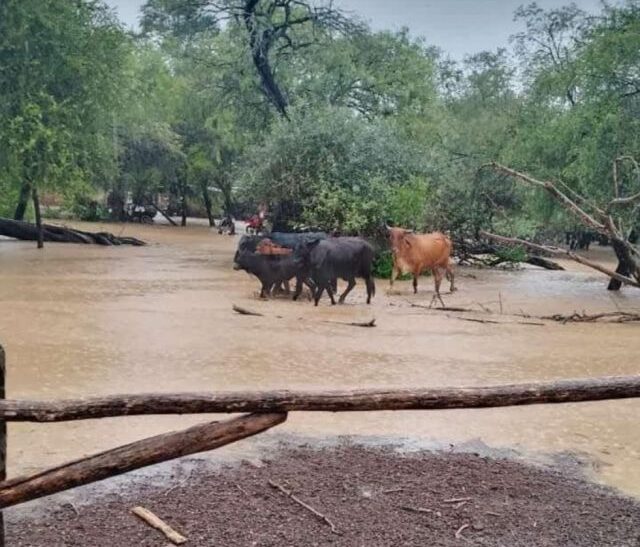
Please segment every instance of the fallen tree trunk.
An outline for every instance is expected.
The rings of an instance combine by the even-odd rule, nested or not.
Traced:
[[[47,224],[42,224],[42,236],[44,241],[52,242],[67,243],[96,244],[109,246],[114,245],[122,245],[127,244],[137,246],[145,245],[145,242],[133,237],[119,237],[107,232],[87,232],[71,228]],[[38,241],[38,227],[33,224],[25,222],[12,220],[4,218],[0,218],[0,236],[29,241]]]
[[[615,274],[610,276],[610,271],[605,271],[585,259],[579,261],[575,256],[571,258],[605,273],[611,277],[607,290],[619,290],[623,284],[640,286],[633,283],[628,283],[625,279],[633,278],[640,284],[640,253],[628,239],[628,235],[623,228],[622,217],[615,218],[612,213],[615,209],[631,205],[640,206],[640,193],[625,197],[620,197],[620,184],[618,180],[618,164],[623,161],[631,161],[640,177],[640,167],[633,157],[621,156],[613,160],[613,198],[605,208],[591,202],[564,184],[538,180],[524,173],[519,172],[495,162],[484,165],[480,168],[490,167],[496,171],[509,176],[533,186],[543,189],[557,200],[562,206],[579,219],[586,226],[605,236],[611,241],[619,262]],[[564,187],[562,191],[559,186]]]
[[[217,448],[264,431],[285,421],[286,413],[246,415],[223,422],[216,422],[198,425],[184,430],[155,436],[33,474],[13,479],[0,483],[0,508],[4,508],[86,484],[115,476],[139,468],[192,454]]]
[[[329,391],[289,391],[198,393],[118,395],[62,401],[6,400],[0,402],[0,418],[9,421],[51,422],[135,415],[258,412],[323,411],[428,410],[498,407],[550,403],[562,403],[640,397],[640,376],[578,380],[562,380],[553,382],[460,388],[449,387],[425,389],[376,389]]]
[[[577,262],[590,267],[618,281],[622,284],[626,284],[640,288],[640,283],[632,279],[620,274],[569,250],[548,246],[544,246],[516,238],[511,238],[494,234],[487,232],[481,231],[482,236],[504,243],[514,245],[519,245],[531,248],[539,251],[543,251],[558,256],[566,256]]]
[[[454,245],[454,253],[463,261],[471,262],[472,260],[492,267],[508,261],[508,259],[501,258],[501,248],[487,243],[479,241],[457,240]],[[538,255],[526,254],[522,262],[549,270],[564,270],[564,268],[558,263]],[[478,258],[479,255],[491,255],[497,257],[488,261]]]
[[[156,209],[156,211],[160,213],[170,224],[174,226],[178,226],[178,224],[164,211],[156,205],[152,203],[149,204]]]

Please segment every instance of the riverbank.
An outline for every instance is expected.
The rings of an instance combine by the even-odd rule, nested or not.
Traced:
[[[173,478],[167,481],[138,481],[129,488],[114,490],[78,505],[52,498],[47,511],[8,520],[7,545],[32,547],[69,546],[116,547],[169,545],[161,533],[145,525],[129,511],[139,504],[155,513],[189,539],[187,545],[196,547],[223,546],[333,545],[338,546],[457,546],[465,544],[487,546],[636,546],[640,541],[640,503],[556,469],[470,454],[435,452],[400,453],[391,449],[346,445],[329,448],[305,448],[285,449],[267,454],[269,458],[215,468],[203,460],[173,468]],[[288,496],[279,487],[290,492],[321,515],[315,514]]]

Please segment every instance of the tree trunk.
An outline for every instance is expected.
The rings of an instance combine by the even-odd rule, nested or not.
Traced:
[[[108,245],[115,245],[128,244],[136,246],[141,246],[146,244],[142,241],[131,237],[118,237],[106,232],[100,232],[96,233],[77,230],[70,228],[46,224],[42,224],[42,233],[43,241],[57,242],[62,243],[74,243]],[[30,241],[37,241],[40,236],[40,231],[36,225],[29,223],[0,218],[0,235],[21,240]]]
[[[629,277],[635,270],[635,265],[626,248],[620,242],[613,240],[612,242],[612,246],[618,260],[618,265],[615,271],[622,276]],[[608,290],[613,291],[618,291],[622,286],[621,280],[611,278],[607,287]]]
[[[499,407],[536,404],[561,403],[640,397],[640,376],[629,376],[519,384],[476,387],[461,387],[303,391],[286,390],[254,392],[186,393],[155,393],[132,395],[117,395],[61,401],[25,400],[12,400],[0,401],[0,418],[10,421],[52,422],[137,415],[259,412],[320,411],[326,412],[402,410],[432,410]]]
[[[273,33],[261,32],[257,26],[255,11],[260,0],[247,0],[244,6],[242,15],[246,29],[249,35],[249,43],[252,54],[252,59],[259,76],[263,92],[269,101],[284,118],[288,119],[287,111],[288,101],[275,80],[273,72],[269,59],[269,51],[272,45],[272,37]]]
[[[29,200],[31,196],[31,186],[28,182],[24,182],[21,187],[20,192],[19,199],[14,215],[14,220],[22,221],[24,218]]]
[[[181,226],[185,227],[187,224],[187,206],[188,208],[187,199],[187,186],[184,182],[181,186],[182,193],[181,200],[182,204],[181,209]]]
[[[212,212],[212,203],[210,195],[208,190],[206,181],[201,184],[203,200],[206,210],[210,227],[214,227],[215,223]]]
[[[44,244],[44,233],[41,215],[40,205],[38,193],[35,185],[32,189],[32,193],[35,216],[37,231],[37,248],[39,249],[43,248]]]
[[[184,430],[159,435],[139,441],[30,475],[8,480],[0,484],[0,508],[4,508],[83,485],[115,476],[132,470],[199,452],[211,450],[257,434],[285,421],[287,417],[286,413],[263,414],[246,415],[223,422],[216,422],[197,425]]]

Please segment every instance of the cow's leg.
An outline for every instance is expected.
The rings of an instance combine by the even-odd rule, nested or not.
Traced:
[[[393,285],[400,272],[394,260],[390,281],[390,287],[393,287]]]
[[[261,298],[266,299],[270,293],[271,288],[271,284],[263,280],[261,288],[260,297]]]
[[[455,271],[452,265],[448,263],[447,267],[446,272],[447,277],[450,282],[450,292],[452,293],[456,291],[457,290],[454,283],[455,279]]]
[[[367,291],[367,304],[370,304],[371,300],[371,298],[375,292],[375,286],[374,281],[372,277],[369,277],[365,279]]]
[[[333,284],[329,281],[327,281],[323,283],[330,298],[332,306],[336,304],[334,297],[334,292],[332,289],[331,284]]]
[[[308,287],[310,291],[310,295],[309,300],[313,300],[317,287],[316,283],[311,279],[313,278],[308,277],[303,280],[303,283]]]
[[[319,301],[325,288],[324,284],[320,283],[316,286],[316,290],[314,296],[314,306],[318,306]]]
[[[293,295],[293,301],[297,300],[302,290],[302,288],[303,280],[301,276],[297,276],[296,278],[296,282],[295,291]]]
[[[440,292],[440,287],[443,275],[441,271],[437,267],[433,271],[434,278],[435,292],[429,307],[432,307],[437,298],[439,300],[443,308],[446,307],[441,297]]]
[[[356,284],[355,277],[354,279],[353,277],[348,279],[348,284],[344,292],[340,295],[339,300],[339,304],[343,304],[348,293],[353,289]]]
[[[337,287],[337,278],[335,278],[331,280],[331,288],[334,294],[336,294],[338,290]]]
[[[413,289],[415,295],[417,292],[418,282],[418,278],[419,274],[414,273],[413,276]]]

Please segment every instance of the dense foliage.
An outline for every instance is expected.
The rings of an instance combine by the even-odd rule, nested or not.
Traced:
[[[476,53],[459,62],[403,32],[376,32],[330,5],[286,0],[226,0],[220,1],[148,0],[143,9],[141,34],[127,34],[100,0],[6,0],[0,4],[0,215],[12,216],[26,210],[34,187],[63,201],[66,208],[77,213],[97,201],[92,210],[123,219],[127,202],[156,202],[160,194],[170,197],[170,209],[180,213],[208,212],[209,216],[267,205],[277,226],[309,226],[345,233],[374,234],[384,222],[469,236],[487,228],[522,236],[558,233],[576,222],[546,196],[480,167],[493,159],[540,178],[552,178],[602,204],[612,198],[612,161],[619,156],[640,157],[640,1],[632,0],[603,7],[599,14],[587,15],[574,4],[546,11],[534,3],[521,7],[514,14],[524,30],[512,38],[512,49]],[[640,190],[640,177],[630,160],[619,165],[620,191],[624,196]],[[637,210],[627,212],[629,226],[637,223]]]

